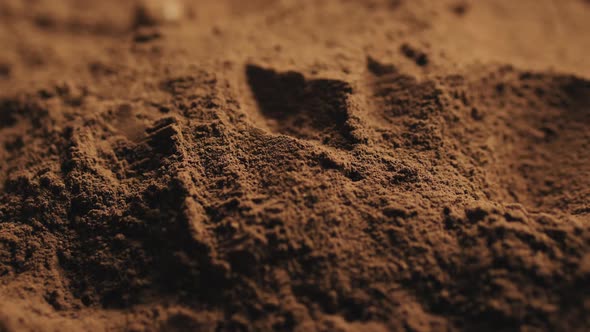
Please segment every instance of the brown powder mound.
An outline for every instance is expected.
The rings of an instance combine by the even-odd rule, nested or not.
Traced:
[[[0,331],[229,331],[242,330],[333,331],[590,330],[590,68],[585,60],[590,44],[584,37],[590,26],[590,8],[586,1],[441,1],[341,0],[319,1],[145,1],[123,4],[114,0],[91,3],[79,0],[0,1],[0,175]]]

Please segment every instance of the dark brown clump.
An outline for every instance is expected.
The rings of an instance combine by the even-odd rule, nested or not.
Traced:
[[[407,44],[403,44],[400,48],[400,49],[404,56],[408,58],[413,60],[418,66],[423,66],[421,67],[428,65],[429,62],[427,54]]]

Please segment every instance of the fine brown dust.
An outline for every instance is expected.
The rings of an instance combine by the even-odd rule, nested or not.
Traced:
[[[0,331],[590,331],[590,3],[584,0],[544,1],[484,0],[262,0],[168,1],[0,0]]]

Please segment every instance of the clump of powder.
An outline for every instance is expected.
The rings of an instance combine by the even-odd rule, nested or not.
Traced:
[[[135,26],[153,26],[179,22],[185,15],[185,9],[182,1],[176,0],[139,0],[136,5],[134,16]]]

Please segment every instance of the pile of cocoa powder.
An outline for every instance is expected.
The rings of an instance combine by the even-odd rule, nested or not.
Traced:
[[[580,331],[590,329],[590,65],[586,60],[590,49],[590,7],[587,1],[345,0],[161,1],[5,0],[0,2],[0,191],[0,331],[271,331],[428,331],[519,330]]]

